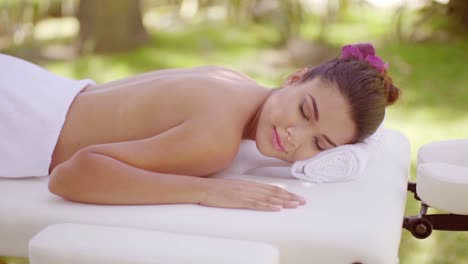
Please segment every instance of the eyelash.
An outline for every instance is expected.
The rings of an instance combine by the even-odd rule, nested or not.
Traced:
[[[303,110],[303,106],[304,102],[302,102],[299,107],[299,109],[301,113],[301,114],[305,120],[309,121],[309,119],[305,114]],[[316,137],[314,137],[314,142],[315,146],[319,151],[323,151],[324,149],[319,146],[318,142],[318,138]]]
[[[318,138],[316,137],[314,137],[314,141],[316,146],[319,151],[323,151],[324,149],[319,146],[318,142]]]
[[[309,121],[309,119],[305,114],[303,110],[303,106],[304,102],[302,102],[299,107],[299,109],[301,113],[301,114],[305,120]]]

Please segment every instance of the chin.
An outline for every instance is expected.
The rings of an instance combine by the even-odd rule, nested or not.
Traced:
[[[283,157],[273,157],[276,158],[288,163],[294,163],[294,160],[290,160],[290,159]]]
[[[265,144],[262,148],[262,143],[261,145],[257,139],[256,141],[256,145],[257,149],[262,155],[266,157],[275,158],[283,161],[288,163],[292,163],[295,162],[290,160],[286,157],[282,157],[279,155],[278,154],[276,150],[265,147]]]

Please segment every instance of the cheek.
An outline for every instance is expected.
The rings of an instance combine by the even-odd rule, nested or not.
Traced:
[[[285,129],[292,126],[298,126],[303,120],[299,115],[299,113],[297,112],[288,105],[286,106],[279,106],[274,109],[271,110],[269,118],[276,126],[279,126]]]
[[[261,119],[259,119],[259,126],[261,126],[264,131],[263,132],[271,133],[270,129],[274,128],[272,127],[274,126],[278,126],[282,127],[282,121],[284,118],[281,113],[282,112],[277,110],[279,109],[268,109],[270,110],[264,114],[266,115],[261,116]]]
[[[291,106],[290,99],[285,98],[281,98],[275,97],[268,101],[267,102],[264,107],[266,108],[270,121],[277,121],[275,122],[281,121],[278,119],[283,119],[287,117],[287,114],[291,112]]]

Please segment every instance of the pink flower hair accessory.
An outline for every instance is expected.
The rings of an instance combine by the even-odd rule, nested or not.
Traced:
[[[341,58],[348,58],[352,59],[363,60],[378,70],[383,75],[388,68],[388,64],[383,61],[380,57],[375,55],[375,49],[373,45],[369,43],[361,43],[357,44],[352,44],[343,46],[342,51]]]

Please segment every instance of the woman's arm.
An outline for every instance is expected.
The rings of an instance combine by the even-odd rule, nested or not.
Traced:
[[[56,167],[51,173],[49,183],[49,188],[51,192],[66,199],[78,202],[97,204],[154,204],[177,203],[198,203],[201,199],[206,187],[201,178],[197,177],[178,177],[174,175],[158,173],[137,168],[124,163],[111,157],[100,154],[87,151],[79,151],[69,160]]]
[[[231,208],[241,208],[270,211],[275,211],[284,208],[293,208],[305,203],[303,199],[276,186],[266,185],[248,181],[225,179],[215,179],[199,177],[166,174],[148,171],[136,168],[114,159],[100,154],[93,154],[79,151],[72,159],[56,167],[52,173],[49,183],[49,188],[51,192],[66,199],[78,202],[96,204],[128,205],[143,204],[198,204],[207,206]]]
[[[157,204],[180,203],[196,203],[208,206],[235,208],[245,208],[261,210],[277,210],[283,207],[296,207],[303,202],[301,198],[278,187],[246,181],[184,176],[181,172],[201,167],[197,173],[201,176],[204,171],[209,171],[207,164],[213,162],[216,152],[209,148],[200,150],[206,141],[203,136],[213,140],[212,135],[196,133],[197,124],[184,123],[150,139],[92,146],[83,149],[74,154],[71,159],[59,165],[52,171],[48,188],[54,193],[64,198],[78,202],[100,204]],[[164,173],[160,171],[176,171],[178,174]]]

